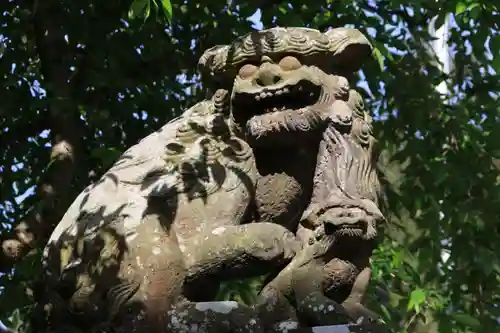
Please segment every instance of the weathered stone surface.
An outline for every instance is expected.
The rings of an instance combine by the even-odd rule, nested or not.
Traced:
[[[100,180],[86,188],[74,201],[54,231],[45,249],[43,286],[37,293],[40,330],[70,327],[87,332],[273,332],[283,332],[293,329],[320,330],[306,326],[357,322],[358,318],[374,316],[360,304],[370,276],[368,260],[374,245],[377,223],[384,219],[377,206],[380,189],[372,164],[374,139],[371,134],[371,118],[363,107],[361,96],[350,88],[347,77],[360,67],[372,50],[369,41],[357,30],[340,28],[323,33],[307,28],[274,28],[249,34],[226,46],[217,46],[206,51],[199,63],[204,81],[210,84],[214,93],[126,151]],[[211,302],[221,280],[269,274],[268,283],[263,290],[258,304],[245,306],[230,302]],[[336,326],[338,332],[365,327],[363,323],[357,326]]]
[[[370,278],[369,260],[374,244],[377,226],[384,218],[377,206],[380,188],[372,163],[373,139],[370,134],[371,120],[363,108],[359,94],[351,90],[344,97],[344,102],[341,97],[333,103],[333,112],[337,112],[340,116],[332,118],[331,126],[327,127],[319,144],[318,156],[310,205],[304,212],[297,234],[305,244],[304,248],[278,276],[265,287],[261,294],[265,297],[276,297],[281,292],[280,298],[288,299],[295,297],[296,309],[311,322],[320,325],[349,322],[363,316],[375,317],[375,314],[360,304]],[[268,296],[270,287],[273,291],[272,296]]]
[[[177,304],[173,309],[169,311],[169,318],[170,320],[167,326],[169,332],[176,333],[204,332],[209,333],[214,332],[229,333],[233,332],[238,333],[264,333],[264,330],[258,317],[258,313],[252,309],[236,302],[232,301],[226,301],[224,302],[199,302],[192,306],[192,304]]]
[[[302,328],[285,331],[288,333],[385,333],[388,331],[379,325],[378,326],[372,325],[370,326],[366,325],[351,324],[347,325],[338,325],[318,326],[306,328]]]

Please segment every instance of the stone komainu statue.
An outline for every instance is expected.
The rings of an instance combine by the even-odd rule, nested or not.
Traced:
[[[208,97],[126,151],[99,181],[89,186],[77,197],[53,232],[44,252],[44,275],[36,294],[38,307],[32,323],[41,331],[104,332],[270,332],[317,325],[358,322],[374,315],[360,304],[370,276],[369,262],[378,223],[384,218],[378,209],[379,185],[372,163],[374,138],[371,134],[371,118],[364,109],[360,95],[350,88],[348,79],[371,54],[371,44],[357,29],[337,28],[324,33],[307,28],[273,28],[248,34],[225,46],[217,46],[205,51],[199,62],[204,81],[212,90]],[[268,274],[258,305],[245,306],[230,302],[211,303],[222,280]]]

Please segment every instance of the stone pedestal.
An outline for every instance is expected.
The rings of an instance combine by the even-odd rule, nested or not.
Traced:
[[[380,323],[358,321],[358,323],[335,325],[307,327],[303,327],[296,321],[291,320],[265,324],[259,316],[259,312],[254,307],[250,307],[233,301],[216,301],[210,302],[189,303],[175,308],[168,312],[169,322],[167,329],[168,333],[284,333],[389,333],[391,332]]]

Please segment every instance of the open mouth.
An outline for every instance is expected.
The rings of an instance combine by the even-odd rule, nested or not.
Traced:
[[[360,236],[365,234],[367,230],[367,226],[365,222],[349,223],[337,224],[325,222],[324,226],[326,234],[333,234],[349,236]]]
[[[314,84],[310,81],[306,80],[302,80],[293,85],[274,86],[271,88],[263,88],[256,92],[239,92],[234,95],[232,101],[232,105],[235,111],[234,114],[235,120],[241,124],[243,124],[254,116],[287,110],[297,110],[315,104],[319,99],[321,91],[321,87]]]

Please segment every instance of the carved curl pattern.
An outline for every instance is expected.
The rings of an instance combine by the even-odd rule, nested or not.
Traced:
[[[227,124],[229,92],[220,88],[215,93],[210,101],[205,101],[194,106],[189,117],[178,127],[175,137],[166,144],[166,154],[165,159],[167,173],[172,176],[173,181],[169,184],[180,193],[187,192],[193,197],[205,196],[219,190],[222,185],[216,178],[216,173],[222,168],[237,168],[246,173],[253,166],[252,152],[249,147],[240,139],[234,136]],[[226,189],[232,189],[239,185],[239,181],[234,184],[226,185]]]
[[[200,71],[205,75],[214,76],[224,75],[231,72],[244,62],[259,57],[264,54],[271,57],[282,54],[298,54],[304,57],[318,56],[330,57],[333,61],[344,53],[349,48],[353,50],[354,54],[349,54],[349,59],[341,59],[351,63],[353,70],[357,70],[365,59],[372,51],[372,46],[366,37],[359,30],[350,28],[336,28],[323,33],[314,29],[293,27],[289,28],[276,27],[267,30],[255,31],[237,39],[231,45],[216,46],[209,49],[202,55],[198,63]]]
[[[369,113],[365,110],[364,103],[362,97],[358,92],[354,90],[350,90],[349,95],[348,102],[349,106],[353,112],[352,134],[357,140],[360,144],[371,149],[370,145],[373,144],[374,139],[372,133],[372,118]]]

